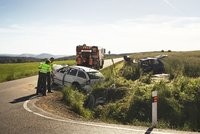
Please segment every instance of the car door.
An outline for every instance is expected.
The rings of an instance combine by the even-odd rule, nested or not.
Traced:
[[[77,75],[76,80],[81,86],[85,85],[88,79],[88,78],[85,72],[81,70],[79,70]]]
[[[68,85],[73,83],[76,79],[78,70],[74,68],[70,68],[65,74],[63,80],[65,86],[69,86]]]
[[[53,76],[53,80],[55,84],[62,85],[63,85],[63,78],[68,69],[67,67],[62,67],[64,68],[61,68],[56,71],[55,72]]]

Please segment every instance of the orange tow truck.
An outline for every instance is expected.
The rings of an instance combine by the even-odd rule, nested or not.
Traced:
[[[82,66],[84,66],[96,69],[97,70],[101,69],[102,67],[103,69],[104,61],[105,49],[103,48],[101,48],[97,46],[89,46],[85,44],[81,45],[76,46],[76,61],[77,65]]]

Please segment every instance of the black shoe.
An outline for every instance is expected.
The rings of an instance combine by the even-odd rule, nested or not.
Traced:
[[[36,92],[36,95],[40,95],[41,93],[40,92]]]

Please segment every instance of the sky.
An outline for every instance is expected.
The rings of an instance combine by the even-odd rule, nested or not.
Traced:
[[[178,51],[200,50],[200,0],[0,0],[0,54],[16,54],[29,53],[33,54],[48,53],[58,55],[75,55],[76,46],[84,44],[100,46],[106,49],[107,53],[109,51],[116,54],[125,53],[167,50]]]

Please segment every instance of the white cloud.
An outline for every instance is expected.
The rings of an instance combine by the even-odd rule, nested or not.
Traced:
[[[163,0],[167,5],[173,9],[177,10],[177,8],[168,0]]]
[[[67,24],[47,25],[42,24],[40,25],[20,25],[16,24],[6,28],[0,28],[0,39],[1,45],[5,45],[8,47],[5,49],[1,47],[0,53],[12,53],[23,53],[27,52],[34,53],[40,53],[45,52],[55,54],[66,54],[68,55],[75,54],[75,49],[76,45],[79,45],[84,43],[94,45],[99,45],[104,47],[114,53],[118,53],[133,52],[143,51],[168,50],[168,49],[175,50],[193,50],[197,49],[200,50],[200,18],[196,17],[178,17],[156,16],[153,15],[144,17],[126,20],[122,20],[112,24],[92,25],[86,25],[76,24],[72,25]],[[14,48],[18,48],[17,50]]]
[[[173,3],[168,0],[163,0],[163,2],[167,4],[170,8],[176,11],[180,14],[184,14],[183,13],[181,10],[174,6],[174,4],[171,4]]]

